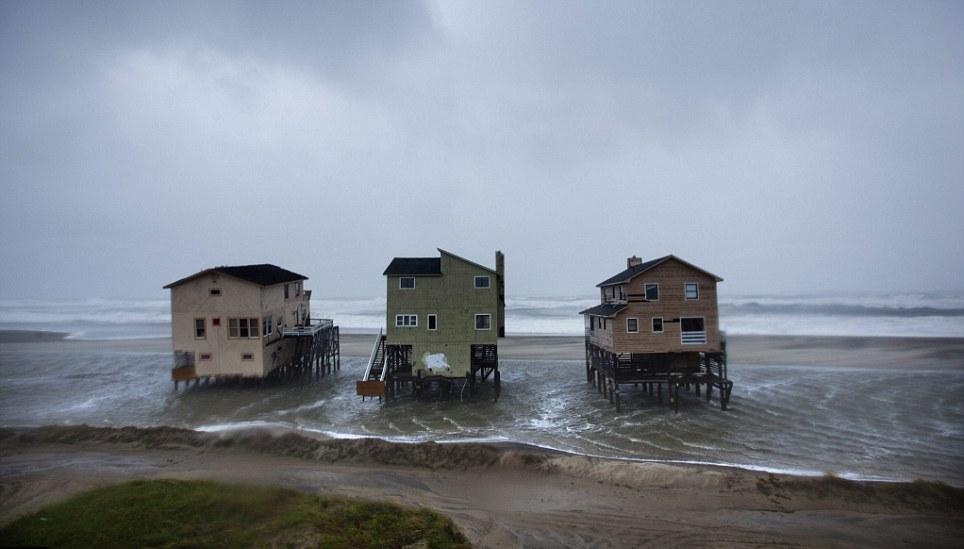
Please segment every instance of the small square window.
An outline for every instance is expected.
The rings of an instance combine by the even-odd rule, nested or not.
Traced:
[[[659,291],[658,284],[654,283],[647,283],[644,287],[645,295],[645,299],[649,301],[659,301]]]
[[[220,326],[220,318],[213,318],[212,321],[212,325],[215,326]]]
[[[475,314],[475,330],[491,330],[491,314]]]
[[[211,360],[212,356],[211,353],[201,353],[200,356],[200,360],[203,361],[207,361]]]
[[[216,288],[212,288],[211,290],[210,288],[209,294],[212,296],[220,296],[221,294],[221,289]]]
[[[254,359],[254,357],[253,353],[243,353],[242,356],[242,360],[249,361]]]
[[[697,283],[685,283],[684,288],[685,299],[690,300],[694,300],[699,298],[699,292]]]
[[[628,333],[638,333],[638,318],[627,318],[627,329],[626,327]]]
[[[399,277],[399,289],[415,289],[415,277]]]
[[[481,289],[490,288],[490,276],[474,276],[474,287]]]
[[[654,317],[652,320],[652,333],[663,333],[663,318],[659,317]]]

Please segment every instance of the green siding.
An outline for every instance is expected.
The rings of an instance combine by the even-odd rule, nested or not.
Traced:
[[[441,374],[453,377],[464,377],[470,369],[471,344],[497,344],[499,329],[499,287],[497,274],[449,254],[441,253],[441,276],[417,276],[414,289],[399,289],[399,276],[387,276],[387,344],[413,345],[413,368],[424,370],[426,366],[423,361],[426,354],[443,354],[451,370]],[[396,314],[414,314],[418,316],[418,327],[395,327]],[[475,330],[475,314],[487,314],[491,316],[490,330]],[[474,278],[478,275],[490,276],[490,288],[478,289],[474,288]],[[437,314],[437,331],[428,331],[428,314]]]

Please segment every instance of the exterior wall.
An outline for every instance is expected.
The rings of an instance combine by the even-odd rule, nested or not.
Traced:
[[[587,333],[591,343],[602,348],[609,349],[613,349],[613,330],[615,319],[609,318],[604,320],[604,327],[600,327],[599,323],[602,317],[595,316],[591,316],[587,322],[594,323],[591,330],[587,324]]]
[[[284,284],[264,287],[229,276],[212,273],[185,282],[171,289],[172,333],[173,351],[185,351],[194,353],[196,375],[201,376],[229,376],[262,377],[289,358],[294,351],[294,340],[281,338],[278,319],[285,318],[285,325],[293,325],[294,311],[302,308],[307,313],[308,302],[306,294],[296,295],[294,288],[296,283],[292,283],[288,299],[284,300]],[[229,318],[258,318],[258,332],[254,338],[229,338]],[[194,321],[197,317],[205,319],[206,337],[202,339],[195,338]],[[274,318],[272,334],[263,337],[264,321],[269,314]],[[219,289],[222,294],[215,296],[210,294],[210,289]],[[201,360],[201,353],[210,353],[210,360]],[[241,358],[246,353],[253,355],[251,361]],[[214,319],[219,319],[220,325],[214,326]]]
[[[441,276],[416,276],[415,289],[399,289],[399,276],[387,276],[386,343],[412,345],[413,372],[421,369],[424,375],[443,375],[449,377],[464,377],[471,369],[471,344],[497,344],[499,329],[499,281],[496,273],[481,268],[459,258],[443,253],[441,257]],[[395,327],[395,314],[415,314],[418,318],[418,327]],[[491,314],[490,330],[475,330],[475,314]],[[426,355],[436,355],[428,359],[443,360],[449,369],[427,371]],[[490,287],[477,290],[474,286],[475,275],[490,276]],[[437,331],[428,331],[428,314],[437,314]]]
[[[635,277],[630,282],[626,294],[643,294],[645,283],[657,283],[659,287],[659,301],[651,302],[630,301],[627,305],[613,320],[612,335],[613,339],[612,350],[617,353],[665,353],[688,352],[715,352],[720,350],[719,320],[715,279],[674,259],[670,259],[664,263]],[[704,317],[707,344],[682,344],[680,335],[681,325],[677,320],[682,317]],[[696,282],[699,286],[699,298],[695,300],[685,300],[684,287],[685,282]],[[663,317],[663,334],[653,334],[651,328],[652,317]],[[639,333],[627,333],[626,318],[638,318]]]

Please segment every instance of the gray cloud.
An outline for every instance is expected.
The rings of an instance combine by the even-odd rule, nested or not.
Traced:
[[[0,296],[154,296],[162,283],[211,264],[271,261],[309,274],[320,295],[369,295],[382,293],[381,271],[393,255],[431,255],[437,245],[489,263],[495,248],[506,250],[510,293],[585,294],[633,253],[649,256],[676,253],[723,275],[731,292],[904,291],[962,289],[964,219],[957,212],[964,200],[964,37],[964,11],[959,4],[733,4],[547,3],[543,4],[285,3],[282,8],[256,3],[30,4],[0,3],[0,184],[3,190]]]

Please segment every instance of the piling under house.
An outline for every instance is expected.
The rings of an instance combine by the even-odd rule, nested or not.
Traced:
[[[383,273],[387,283],[386,331],[378,335],[374,343],[366,371],[355,389],[360,396],[391,397],[409,386],[417,396],[428,390],[444,393],[456,389],[462,397],[474,394],[477,384],[492,379],[497,399],[500,388],[498,340],[505,332],[504,256],[500,251],[495,253],[495,268],[490,268],[439,249],[439,257],[398,257],[393,259]]]
[[[268,264],[208,268],[163,287],[171,290],[172,339],[174,365],[171,375],[176,387],[180,382],[195,383],[231,379],[258,379],[313,373],[318,377],[340,367],[339,331],[331,319],[312,319],[310,311],[310,291],[304,289],[305,276]]]
[[[673,406],[678,407],[680,389],[691,390],[698,396],[704,391],[706,400],[710,401],[714,388],[718,391],[721,408],[726,409],[733,383],[727,379],[726,345],[725,334],[720,331],[716,286],[723,279],[671,254],[645,263],[636,256],[628,258],[626,269],[600,283],[600,304],[580,312],[585,318],[586,374],[587,380],[619,407],[621,397],[620,386],[631,385],[662,400],[664,388]]]

